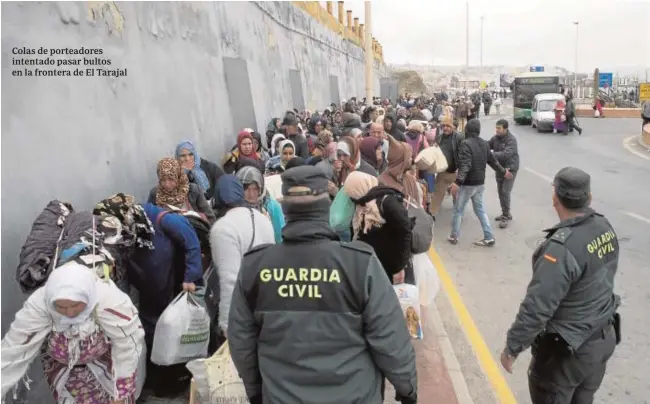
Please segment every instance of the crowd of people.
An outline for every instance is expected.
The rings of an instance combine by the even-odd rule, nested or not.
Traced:
[[[156,167],[158,180],[144,203],[138,203],[133,196],[119,192],[101,201],[89,211],[77,211],[68,203],[53,200],[36,220],[21,253],[17,277],[23,291],[31,293],[2,341],[2,396],[24,379],[30,363],[40,355],[54,399],[86,403],[134,403],[144,383],[146,392],[161,397],[179,394],[188,387],[190,375],[184,365],[159,366],[146,359],[146,382],[138,368],[144,354],[151,352],[157,321],[170,302],[181,292],[197,293],[202,288],[212,320],[209,354],[214,352],[227,338],[251,402],[261,402],[263,394],[281,402],[287,393],[295,400],[315,402],[312,396],[343,397],[355,402],[379,402],[385,379],[390,380],[403,404],[417,402],[415,358],[402,313],[390,284],[415,283],[412,260],[417,227],[425,223],[432,238],[432,224],[446,194],[454,198],[451,243],[457,244],[464,210],[470,199],[485,233],[476,245],[493,246],[494,238],[482,201],[487,163],[496,170],[502,213],[497,219],[504,228],[511,219],[510,194],[519,163],[516,141],[504,119],[497,122],[497,133],[489,142],[480,138],[479,107],[482,101],[490,112],[487,91],[469,105],[462,96],[451,102],[444,92],[432,98],[401,96],[394,105],[388,100],[350,100],[330,105],[321,112],[289,110],[280,118],[271,119],[264,134],[245,127],[238,133],[235,143],[222,159],[205,157],[191,141],[179,141],[173,156],[161,158]],[[302,309],[271,299],[259,281],[259,265],[251,262],[273,252],[273,258],[263,264],[269,268],[336,268],[343,273],[319,289],[323,298],[305,304]],[[278,359],[283,353],[296,358],[311,349],[301,342],[325,340],[322,350],[330,362],[306,367]],[[354,203],[353,216],[346,228],[332,229],[330,208],[342,191]],[[430,147],[440,147],[448,167],[437,175],[416,168],[415,157]],[[322,312],[347,313],[339,320],[316,314]],[[290,382],[297,388],[289,392],[277,384]],[[285,340],[298,327],[306,333]],[[300,381],[315,388],[308,391],[298,388]],[[415,209],[431,220],[412,217]],[[327,344],[342,355],[325,353]],[[355,388],[340,389],[355,380]],[[361,276],[351,270],[367,268]],[[211,268],[217,276],[205,277]],[[336,378],[327,372],[337,368]]]

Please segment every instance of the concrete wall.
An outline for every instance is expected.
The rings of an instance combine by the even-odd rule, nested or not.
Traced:
[[[88,209],[101,199],[115,192],[127,192],[143,200],[155,181],[155,164],[161,157],[171,154],[176,143],[185,138],[194,140],[202,156],[220,162],[225,150],[230,148],[245,116],[263,133],[268,121],[293,106],[289,70],[298,70],[306,108],[321,109],[332,102],[332,75],[337,77],[340,98],[365,95],[362,49],[329,30],[289,2],[139,3],[90,2],[86,3],[6,3],[2,5],[2,257],[2,334],[6,331],[23,299],[14,279],[20,249],[33,221],[49,200],[58,198],[72,202],[78,210]],[[31,48],[103,48],[103,57],[112,59],[112,68],[127,68],[127,77],[12,77],[12,47]],[[30,402],[46,403],[47,392],[38,384],[29,393]],[[379,95],[379,79],[385,69],[376,62],[375,90]]]

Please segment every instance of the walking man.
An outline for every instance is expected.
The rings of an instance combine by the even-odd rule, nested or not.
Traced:
[[[486,168],[488,164],[495,170],[508,178],[512,178],[512,174],[504,169],[495,158],[489,148],[488,142],[480,138],[481,125],[479,119],[472,119],[467,124],[465,132],[466,139],[460,146],[458,162],[458,171],[455,182],[452,186],[452,194],[456,195],[456,200],[453,211],[452,228],[448,241],[453,244],[457,244],[463,215],[467,204],[471,199],[474,212],[480,221],[484,235],[483,239],[473,243],[479,246],[493,246],[495,242],[489,220],[483,205],[483,197]]]
[[[444,114],[441,120],[441,132],[436,137],[436,142],[443,153],[449,166],[445,172],[437,174],[435,184],[436,184],[433,197],[430,206],[430,211],[431,215],[435,216],[442,203],[448,188],[456,179],[457,164],[460,146],[464,139],[464,134],[454,131],[454,117],[450,114]]]
[[[531,346],[532,358],[528,372],[529,390],[533,404],[555,403],[560,404],[593,404],[595,393],[600,386],[605,375],[607,363],[620,339],[620,316],[616,313],[621,298],[614,293],[614,278],[618,268],[619,248],[617,236],[608,220],[589,207],[591,201],[590,175],[579,169],[566,166],[555,175],[552,202],[561,222],[546,231],[546,239],[533,254],[533,275],[515,321],[508,332],[506,346],[501,355],[502,367],[511,374],[514,361],[520,353]]]
[[[494,157],[506,170],[506,173],[511,173],[511,178],[506,178],[505,174],[496,173],[496,178],[498,193],[502,214],[495,219],[500,222],[499,228],[506,228],[509,222],[512,218],[510,209],[511,201],[511,194],[517,172],[519,169],[519,158],[516,138],[509,131],[508,120],[501,119],[496,122],[496,134],[489,140],[489,145]]]

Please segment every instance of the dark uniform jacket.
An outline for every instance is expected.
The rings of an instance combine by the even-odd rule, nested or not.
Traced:
[[[262,395],[264,404],[335,403],[381,404],[382,374],[392,383],[400,396],[416,399],[417,386],[415,356],[402,311],[393,288],[371,247],[361,242],[341,243],[326,222],[302,221],[287,224],[283,231],[284,244],[259,246],[245,255],[233,295],[229,319],[228,336],[232,358],[251,398]]]
[[[614,279],[618,265],[618,256],[619,246],[616,234],[606,218],[589,208],[585,215],[563,221],[554,227],[547,230],[547,237],[533,255],[533,276],[514,323],[508,332],[506,348],[509,354],[515,356],[530,346],[537,335],[544,331],[558,334],[576,351],[587,339],[600,330],[610,322],[620,302],[620,297],[613,293]]]

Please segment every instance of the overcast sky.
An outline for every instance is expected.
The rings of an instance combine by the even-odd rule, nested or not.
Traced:
[[[592,73],[594,68],[637,67],[650,67],[650,0],[469,0],[470,65],[480,65],[480,18],[484,15],[483,42],[483,65],[558,65],[573,71],[575,64],[576,27],[572,22],[579,21],[578,48],[578,71]],[[466,2],[461,0],[372,0],[373,34],[383,45],[385,60],[389,63],[412,64],[465,65]],[[364,20],[364,1],[347,0],[344,8],[353,10],[353,16]],[[337,6],[334,1],[334,13]]]

